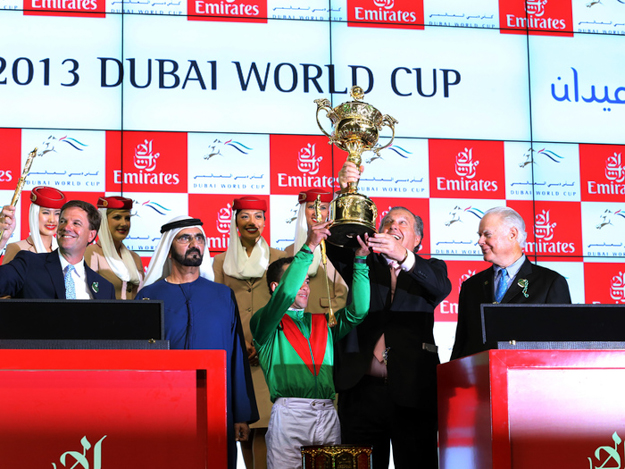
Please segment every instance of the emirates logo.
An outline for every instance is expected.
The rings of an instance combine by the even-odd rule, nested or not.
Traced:
[[[394,0],[373,0],[374,5],[379,8],[392,9],[394,6]]]
[[[547,3],[547,0],[527,0],[525,4],[525,10],[527,14],[532,15],[536,17],[540,17],[544,15],[545,11],[544,5]]]
[[[625,273],[620,271],[617,275],[613,276],[611,280],[610,293],[611,298],[619,303],[625,303]]]
[[[606,161],[605,174],[606,178],[611,181],[618,183],[621,183],[625,181],[625,168],[621,162],[621,154],[615,152],[613,156],[608,157]]]
[[[306,173],[310,175],[315,175],[319,172],[320,168],[320,164],[319,163],[323,160],[323,156],[317,156],[315,150],[315,144],[309,144],[298,151],[297,162],[298,169],[303,173]]]
[[[464,151],[459,152],[456,157],[455,167],[455,171],[458,176],[467,178],[468,179],[473,179],[476,175],[476,169],[479,164],[479,161],[473,161],[472,149],[465,148]]]
[[[550,223],[550,215],[549,211],[543,210],[541,214],[537,214],[535,218],[535,227],[534,229],[536,238],[540,239],[544,241],[549,241],[553,239],[554,233],[554,229],[558,223]]]
[[[231,222],[232,216],[232,207],[230,203],[227,203],[226,207],[219,208],[216,220],[216,228],[219,233],[224,234],[228,234],[230,229]]]
[[[145,139],[144,143],[138,144],[135,149],[134,158],[134,164],[137,169],[144,170],[148,172],[153,171],[156,167],[156,161],[160,155],[159,153],[154,153],[152,147],[153,141]]]

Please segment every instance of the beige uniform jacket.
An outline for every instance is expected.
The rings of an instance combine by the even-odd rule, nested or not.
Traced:
[[[110,266],[103,253],[103,249],[99,243],[88,246],[85,252],[85,260],[88,266],[107,280],[112,283],[115,289],[116,299],[134,299],[138,290],[142,287],[144,278],[144,269],[139,255],[131,251],[133,258],[138,269],[141,280],[140,284],[136,285],[122,280],[112,271]]]
[[[229,287],[234,291],[241,319],[245,339],[247,343],[252,343],[252,337],[250,329],[250,319],[254,313],[269,301],[270,296],[265,273],[262,278],[244,279],[237,279],[224,274],[223,267],[226,253],[221,253],[214,257],[213,267],[215,275],[215,281]],[[267,428],[271,410],[271,403],[269,393],[262,370],[259,366],[251,366],[255,394],[260,415],[260,420],[249,427],[254,428]],[[287,257],[285,251],[270,248],[270,264],[280,258]]]
[[[35,247],[31,237],[26,238],[17,242],[11,243],[6,246],[6,250],[1,264],[6,264],[12,260],[16,256],[19,251],[23,250],[27,250],[36,253]]]

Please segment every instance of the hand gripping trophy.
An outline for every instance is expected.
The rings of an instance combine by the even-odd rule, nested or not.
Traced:
[[[318,99],[314,101],[317,105],[316,119],[319,127],[324,134],[330,138],[330,143],[349,153],[347,160],[354,163],[360,169],[362,153],[366,151],[374,151],[379,157],[379,152],[392,144],[395,136],[395,125],[399,122],[389,115],[384,115],[374,107],[362,101],[364,93],[361,87],[355,86],[350,89],[350,94],[354,101],[343,103],[332,109],[329,99]],[[357,182],[353,182],[336,198],[332,202],[330,208],[330,219],[334,221],[328,241],[342,247],[359,247],[356,236],[363,238],[365,233],[371,235],[377,232],[375,225],[377,217],[377,208],[371,199],[364,195],[357,193]],[[384,146],[378,145],[379,133],[385,125],[392,129],[392,139]],[[322,109],[333,125],[332,135],[325,131],[319,120],[319,113]]]

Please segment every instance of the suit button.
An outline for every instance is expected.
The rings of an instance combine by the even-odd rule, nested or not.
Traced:
[[[252,289],[250,288],[249,287],[247,291],[249,292],[252,292]]]

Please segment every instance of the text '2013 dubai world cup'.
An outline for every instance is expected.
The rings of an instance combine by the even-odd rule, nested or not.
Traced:
[[[394,125],[398,123],[392,116],[384,115],[373,106],[362,101],[364,93],[361,87],[355,86],[349,91],[353,101],[342,103],[332,109],[329,99],[318,99],[314,101],[317,105],[317,122],[322,132],[330,138],[330,143],[349,153],[347,160],[354,163],[360,170],[362,153],[366,151],[374,151],[379,157],[379,152],[392,144],[395,134]],[[357,192],[357,182],[353,182],[336,198],[332,202],[330,208],[330,218],[334,223],[330,229],[331,235],[327,240],[336,245],[344,247],[359,247],[356,236],[372,235],[377,232],[375,225],[377,217],[377,208],[371,199]],[[385,125],[391,128],[392,134],[391,140],[384,146],[378,145],[379,133]],[[322,109],[326,111],[326,117],[330,119],[333,129],[331,134],[325,131],[319,120],[319,113]]]

